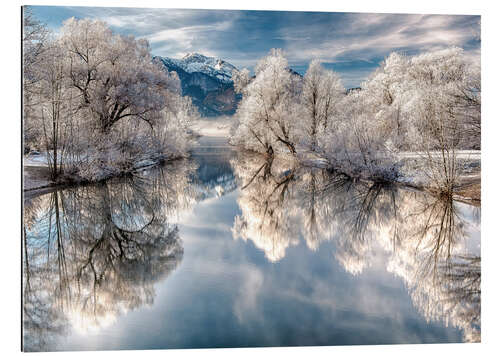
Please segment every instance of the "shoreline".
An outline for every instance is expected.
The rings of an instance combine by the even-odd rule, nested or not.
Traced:
[[[96,181],[88,181],[67,179],[55,182],[50,179],[50,173],[47,165],[32,165],[23,163],[23,184],[22,195],[24,199],[30,199],[61,188],[95,184],[115,178],[123,177],[152,167],[157,167],[179,160],[186,158],[184,157],[176,157],[168,159],[164,158],[139,166],[137,166],[130,170]]]
[[[135,167],[131,170],[97,181],[88,181],[66,180],[58,182],[54,182],[50,180],[50,174],[47,166],[39,163],[32,165],[31,162],[23,157],[23,195],[24,199],[29,199],[61,188],[82,185],[93,184],[106,181],[110,179],[129,175],[135,172],[149,168],[163,165],[184,158],[180,157],[158,160],[141,166]],[[469,173],[459,178],[459,182],[453,198],[455,201],[476,206],[481,206],[481,173],[480,168],[477,172]],[[434,195],[436,194],[433,189],[422,184],[415,183],[405,180],[396,180],[386,182],[403,187],[428,193]],[[316,167],[322,169],[330,169],[325,161],[321,163],[310,159],[299,160],[301,165]],[[222,140],[224,136],[202,135],[198,138],[205,138],[209,140],[217,138]],[[194,146],[189,155],[196,153],[196,146],[204,147],[198,140],[198,145]],[[351,177],[354,179],[366,181],[375,182],[375,180],[359,177],[360,178]]]

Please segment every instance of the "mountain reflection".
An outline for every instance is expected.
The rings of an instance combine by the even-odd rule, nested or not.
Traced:
[[[301,236],[310,250],[317,250],[322,242],[331,241],[335,248],[335,258],[351,275],[359,274],[383,256],[384,268],[403,279],[415,306],[427,320],[442,321],[463,331],[465,341],[480,342],[481,270],[481,259],[479,249],[479,209],[455,202],[451,197],[436,197],[386,184],[358,182],[314,168],[297,167],[292,162],[245,154],[245,160],[236,158],[231,162],[242,192],[237,200],[242,213],[235,218],[232,230],[234,239],[251,240],[257,248],[262,250],[269,261],[275,262],[285,258],[287,248],[299,244]]]
[[[195,193],[188,178],[196,168],[191,163],[184,162],[161,169],[146,171],[131,178],[113,180],[100,184],[60,190],[33,199],[25,203],[23,249],[23,344],[25,351],[53,349],[57,338],[72,329],[82,333],[95,331],[110,324],[120,315],[144,305],[152,305],[155,297],[154,283],[166,278],[180,263],[183,257],[183,247],[177,226],[173,224],[180,211],[188,210],[195,201]]]

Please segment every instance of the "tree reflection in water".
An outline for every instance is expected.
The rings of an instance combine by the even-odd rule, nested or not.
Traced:
[[[128,179],[118,179],[95,185],[61,190],[35,198],[25,204],[23,250],[23,346],[26,351],[51,349],[57,338],[73,329],[83,333],[111,324],[118,315],[145,305],[152,305],[155,297],[154,284],[166,278],[182,261],[183,249],[177,226],[173,224],[179,211],[189,209],[196,197],[188,179],[195,169],[189,162],[183,162],[161,169],[146,171]]]
[[[384,252],[386,269],[404,280],[414,304],[427,320],[440,320],[463,331],[465,341],[478,342],[480,338],[481,277],[479,243],[474,248],[472,243],[479,235],[479,209],[454,202],[451,196],[437,197],[385,184],[352,181],[347,178],[318,169],[299,167],[290,162],[245,153],[245,159],[237,158],[231,161],[237,179],[242,189],[237,201],[242,213],[234,219],[233,238],[252,241],[258,249],[263,250],[268,260],[274,262],[284,258],[288,247],[299,244],[302,236],[309,249],[316,250],[323,241],[332,241],[335,246],[335,259],[351,274],[359,274],[374,262],[378,248]]]
[[[435,197],[386,184],[356,182],[324,170],[295,166],[292,162],[244,153],[244,157],[233,157],[231,164],[240,190],[237,200],[241,213],[235,217],[232,232],[235,239],[251,240],[272,263],[284,259],[288,249],[303,242],[311,250],[332,248],[335,259],[350,275],[360,274],[370,266],[387,270],[404,281],[416,309],[430,321],[441,321],[462,330],[466,341],[480,341],[481,263],[479,248],[479,210],[453,201],[451,197]],[[187,161],[158,170],[146,171],[134,178],[115,180],[96,185],[61,190],[32,199],[25,203],[23,247],[23,341],[25,350],[53,350],[59,337],[76,330],[82,333],[96,331],[115,321],[120,314],[153,303],[155,295],[154,286],[178,266],[183,256],[182,242],[176,224],[182,211],[190,210],[198,198],[211,196],[192,183],[195,168]],[[232,189],[234,185],[230,182],[226,186]]]

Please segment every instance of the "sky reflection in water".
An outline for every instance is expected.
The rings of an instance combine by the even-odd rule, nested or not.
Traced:
[[[192,160],[145,172],[132,179],[111,181],[106,184],[67,189],[37,197],[25,203],[25,245],[23,285],[24,345],[26,350],[78,350],[371,344],[480,341],[480,209],[389,186],[358,183],[318,170],[294,167],[290,163],[244,154],[237,154],[211,143],[207,150],[199,149]]]

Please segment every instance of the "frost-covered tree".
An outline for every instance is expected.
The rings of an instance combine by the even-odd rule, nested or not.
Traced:
[[[388,139],[387,146],[396,149],[407,149],[409,146],[408,140],[409,131],[413,129],[412,123],[405,119],[401,107],[406,103],[412,99],[407,91],[409,62],[407,57],[398,53],[391,53],[362,85],[362,90],[365,100],[364,104],[367,111],[371,111],[375,120],[381,123],[380,132]]]
[[[37,80],[31,82],[29,94],[33,105],[29,106],[31,121],[38,130],[37,139],[40,147],[46,151],[53,179],[63,177],[79,181],[97,181],[147,165],[186,155],[192,141],[189,129],[190,122],[199,115],[190,100],[181,96],[178,74],[167,72],[152,60],[148,42],[112,33],[104,22],[71,18],[65,22],[60,35],[45,41],[44,48],[37,56],[37,61],[30,65],[29,70]]]
[[[465,133],[467,125],[471,130],[474,126],[480,130],[480,98],[481,92],[479,67],[465,57],[462,49],[454,47],[447,49],[427,52],[411,57],[398,53],[392,53],[383,61],[378,69],[362,85],[362,92],[367,93],[370,109],[376,119],[385,122],[383,129],[389,134],[392,146],[397,149],[408,150],[420,150],[428,143],[432,131],[441,123],[448,122],[445,126],[447,139],[461,146],[466,145],[458,135]],[[477,140],[477,133],[474,138],[468,137],[466,141]],[[450,130],[454,125],[461,130],[456,131]],[[434,141],[433,146],[440,146]]]
[[[67,77],[65,71],[65,64],[66,58],[64,52],[56,40],[48,43],[36,66],[37,79],[36,88],[32,93],[36,93],[37,105],[33,108],[34,116],[41,132],[39,136],[39,146],[45,149],[47,156],[47,161],[53,180],[63,172],[63,160],[66,159],[67,149],[71,150],[71,137],[76,134],[73,130],[73,124],[75,112],[73,106],[73,91],[68,86]]]
[[[191,98],[187,96],[183,97],[177,93],[169,92],[167,98],[168,102],[167,107],[162,110],[160,119],[156,121],[155,130],[149,133],[154,144],[153,147],[159,153],[167,151],[173,155],[182,156],[191,148],[194,139],[190,133],[192,123],[201,116],[192,102]]]
[[[49,36],[49,32],[46,26],[35,17],[32,10],[29,6],[24,6],[23,9],[22,46],[23,44],[23,69],[24,79],[28,81],[36,81],[36,73],[33,73],[33,65],[37,63],[39,57],[44,51],[46,42]]]
[[[231,143],[253,151],[270,153],[287,151],[292,154],[296,153],[297,136],[294,115],[298,102],[296,97],[298,93],[298,83],[288,67],[288,63],[280,49],[272,49],[269,55],[260,60],[255,69],[255,77],[243,89],[243,98],[237,110],[238,125],[232,133]]]
[[[146,40],[137,40],[133,37],[114,34],[104,22],[86,19],[80,20],[72,18],[65,22],[61,30],[61,43],[68,56],[68,73],[72,86],[79,91],[81,108],[88,109],[94,118],[100,130],[105,133],[109,131],[114,124],[125,118],[133,118],[142,120],[152,126],[162,109],[166,108],[167,102],[164,92],[169,89],[170,79],[168,74],[152,62],[149,45]]]
[[[361,86],[361,90],[345,96],[340,103],[339,118],[326,134],[327,139],[320,147],[324,155],[333,166],[350,175],[359,175],[388,180],[396,179],[398,163],[398,152],[408,150],[423,152],[423,158],[426,163],[425,173],[429,178],[429,183],[438,189],[448,191],[452,189],[459,174],[459,167],[456,158],[456,150],[480,146],[480,120],[481,92],[479,67],[467,60],[462,50],[457,47],[448,49],[428,52],[412,57],[396,53],[390,54],[381,65]]]
[[[451,192],[460,173],[460,169],[456,157],[456,151],[461,148],[469,148],[470,142],[477,147],[480,139],[480,83],[479,72],[465,57],[462,49],[454,47],[445,50],[428,52],[408,59],[409,64],[406,79],[402,85],[406,96],[411,98],[402,108],[412,124],[418,131],[416,136],[407,137],[407,141],[414,144],[416,148],[425,151],[426,155],[427,168],[426,172],[437,189]]]
[[[345,95],[345,91],[340,78],[335,72],[327,70],[321,66],[320,60],[313,60],[310,64],[304,78],[302,93],[302,103],[304,111],[304,115],[300,118],[300,122],[304,140],[306,141],[306,145],[313,151],[317,150],[318,142],[324,135],[327,130],[332,129],[335,113],[338,103]]]
[[[238,93],[242,93],[245,87],[250,83],[251,79],[250,73],[248,69],[244,68],[244,69],[237,71],[239,70],[234,70],[232,74],[232,79],[234,84],[235,92]]]
[[[467,65],[467,69],[463,81],[455,95],[459,102],[457,109],[460,110],[463,116],[463,134],[469,144],[470,142],[470,148],[477,149],[481,149],[481,70],[480,63],[472,62]]]
[[[34,111],[37,104],[36,91],[36,85],[39,79],[37,72],[37,68],[44,52],[46,51],[47,43],[50,34],[46,26],[35,17],[30,7],[24,5],[23,9],[22,43],[23,67],[23,131],[25,152],[37,144],[37,140],[41,134],[40,128],[36,120]]]
[[[382,181],[395,179],[397,174],[395,157],[388,148],[387,143],[390,136],[384,129],[385,121],[374,116],[371,104],[370,92],[363,91],[349,93],[339,102],[338,119],[333,122],[329,130],[325,133],[325,137],[320,148],[322,154],[334,169],[352,177],[363,177]]]

